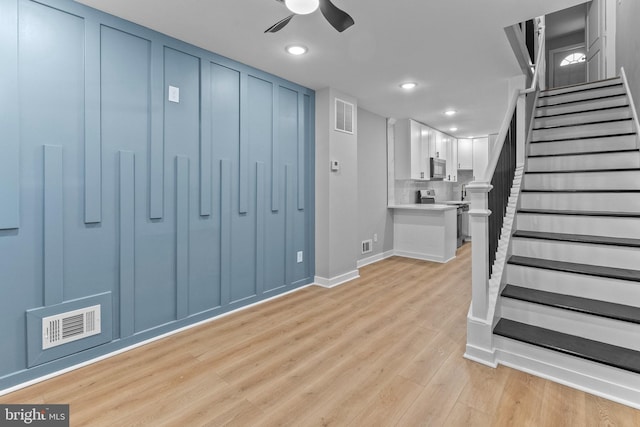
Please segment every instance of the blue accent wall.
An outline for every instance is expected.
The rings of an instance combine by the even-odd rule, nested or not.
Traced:
[[[0,0],[0,247],[0,387],[4,389],[312,282],[314,275],[314,91],[69,0]],[[40,343],[38,320],[28,322],[29,313],[49,313],[95,300],[102,302],[107,333],[34,358]],[[179,104],[168,100],[169,86],[179,87]],[[296,263],[296,252],[304,251],[304,262]]]

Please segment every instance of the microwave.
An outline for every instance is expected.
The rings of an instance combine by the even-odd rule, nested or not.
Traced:
[[[430,179],[434,180],[445,179],[446,175],[446,160],[438,158],[430,157]]]

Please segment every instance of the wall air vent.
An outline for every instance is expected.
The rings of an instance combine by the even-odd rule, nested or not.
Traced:
[[[335,98],[335,129],[339,131],[348,133],[353,135],[354,131],[354,104],[349,103],[342,100],[338,98]]]
[[[85,308],[42,318],[42,348],[43,350],[102,333],[101,332],[100,305],[97,305]]]
[[[362,254],[368,253],[372,252],[372,240],[370,239],[368,240],[362,241]]]

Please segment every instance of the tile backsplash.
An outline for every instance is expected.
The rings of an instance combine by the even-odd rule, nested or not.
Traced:
[[[395,204],[409,204],[416,203],[416,192],[419,190],[430,189],[434,189],[436,194],[436,202],[450,201],[455,200],[463,200],[462,193],[462,187],[473,181],[473,172],[470,170],[458,170],[458,182],[430,181],[404,180],[395,180]]]

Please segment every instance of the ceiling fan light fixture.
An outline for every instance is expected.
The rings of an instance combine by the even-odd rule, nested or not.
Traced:
[[[319,6],[319,0],[285,0],[285,4],[288,9],[292,12],[296,14],[302,15],[309,14],[315,11]]]

